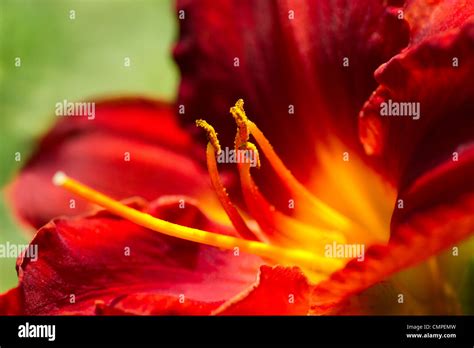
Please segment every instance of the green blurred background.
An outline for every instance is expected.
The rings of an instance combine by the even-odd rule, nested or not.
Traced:
[[[17,224],[8,208],[4,196],[3,188],[26,161],[34,146],[35,142],[54,122],[54,104],[62,99],[78,100],[120,95],[138,95],[170,100],[174,98],[178,81],[178,73],[170,54],[172,45],[176,38],[177,27],[173,1],[167,0],[0,0],[0,185],[2,189],[0,200],[0,243],[26,243],[29,237],[25,230]],[[0,258],[0,293],[16,285],[15,258]],[[15,67],[15,57],[21,57],[21,67]],[[130,58],[131,67],[124,67],[125,56]],[[15,155],[19,151],[22,157],[20,162],[15,162]],[[71,19],[71,11],[75,11],[75,19]]]

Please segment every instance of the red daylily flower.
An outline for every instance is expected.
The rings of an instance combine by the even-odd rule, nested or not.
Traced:
[[[468,80],[474,74],[474,5],[461,1],[387,1],[388,5],[376,0],[351,1],[180,1],[177,6],[186,14],[174,54],[183,75],[176,107],[142,100],[126,99],[98,103],[94,122],[80,118],[62,119],[44,138],[35,154],[10,188],[13,204],[22,219],[39,229],[31,242],[40,249],[36,263],[24,256],[18,260],[19,286],[0,297],[0,312],[11,314],[324,314],[364,313],[363,294],[391,275],[416,264],[469,237],[474,231],[474,125],[472,120],[474,89]],[[197,123],[209,133],[206,158],[191,126],[201,114],[219,130],[219,139],[235,143],[235,149],[258,151],[261,170],[251,169],[249,163],[238,163],[236,173],[226,166],[221,179],[215,159],[221,147],[213,128],[202,120]],[[420,119],[380,116],[382,102],[419,102]],[[365,245],[364,260],[330,258],[323,252],[330,243]],[[64,170],[80,182],[60,176],[58,183],[92,203],[88,203],[65,190],[49,183],[56,170]],[[116,199],[143,197],[120,203],[91,192],[82,182]],[[241,98],[231,110],[238,131],[226,115],[228,107]],[[109,209],[91,212],[95,202]],[[174,116],[175,109],[185,110],[185,115]]]

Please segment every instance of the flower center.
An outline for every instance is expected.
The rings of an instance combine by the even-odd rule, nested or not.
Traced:
[[[352,221],[315,197],[297,180],[285,166],[259,128],[248,119],[243,107],[244,103],[241,99],[229,110],[238,126],[234,145],[236,150],[252,151],[256,157],[256,167],[260,168],[260,157],[257,147],[248,140],[252,135],[279,178],[298,203],[295,217],[286,215],[272,206],[261,193],[250,172],[251,166],[246,160],[237,163],[243,195],[249,214],[258,222],[258,227],[250,227],[231,200],[220,178],[216,158],[222,151],[214,128],[203,120],[196,121],[196,125],[203,128],[207,133],[209,141],[206,150],[207,165],[212,186],[223,208],[240,237],[232,237],[172,223],[132,208],[101,193],[59,172],[53,178],[54,185],[60,186],[81,197],[106,209],[112,213],[151,230],[178,238],[219,248],[232,250],[237,247],[240,251],[256,255],[275,263],[298,266],[305,270],[310,278],[315,281],[323,279],[333,272],[341,268],[346,261],[337,258],[325,257],[325,247],[334,243],[346,243],[367,233]]]

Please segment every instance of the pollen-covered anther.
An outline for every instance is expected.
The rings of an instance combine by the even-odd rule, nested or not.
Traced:
[[[230,112],[232,115],[238,127],[238,135],[242,143],[246,142],[249,138],[248,124],[249,122],[248,118],[243,107],[244,103],[243,99],[239,99],[235,104],[235,106],[230,108]]]
[[[209,141],[212,145],[217,154],[221,154],[221,147],[215,130],[209,123],[202,119],[198,119],[197,121],[196,119],[196,126],[203,128],[207,133],[208,139]]]
[[[239,150],[243,150],[247,152],[247,153],[250,158],[254,158],[256,162],[256,166],[259,170],[261,165],[259,153],[257,148],[255,144],[252,143],[247,141],[247,142],[244,143],[238,146]],[[252,155],[249,154],[251,151]]]

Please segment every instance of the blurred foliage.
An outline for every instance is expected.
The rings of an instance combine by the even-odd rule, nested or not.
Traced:
[[[0,187],[6,185],[25,162],[33,150],[35,142],[54,122],[54,106],[56,102],[66,99],[71,101],[121,95],[138,95],[169,100],[174,98],[178,81],[178,73],[171,56],[171,48],[176,36],[177,28],[172,0],[0,0]],[[0,205],[0,243],[24,243],[32,235],[24,232],[12,217],[2,191]],[[16,284],[15,259],[0,259],[0,293]],[[131,67],[124,67],[125,56],[130,58]],[[21,60],[21,67],[15,67],[15,60],[18,56]],[[18,151],[21,155],[21,162],[15,162],[15,155]],[[75,19],[71,19],[71,11],[75,11]]]
[[[461,303],[465,314],[474,315],[474,257],[471,257],[470,261],[467,266],[463,271],[464,271],[466,275],[463,279],[463,283],[461,285]]]
[[[474,274],[472,266],[474,263],[474,237],[471,237],[456,245],[448,248],[434,257],[416,266],[402,271],[394,275],[391,279],[399,288],[400,292],[408,295],[408,304],[422,309],[419,314],[465,314],[474,315],[474,309],[471,304],[474,302],[474,293],[473,289],[474,279]]]

